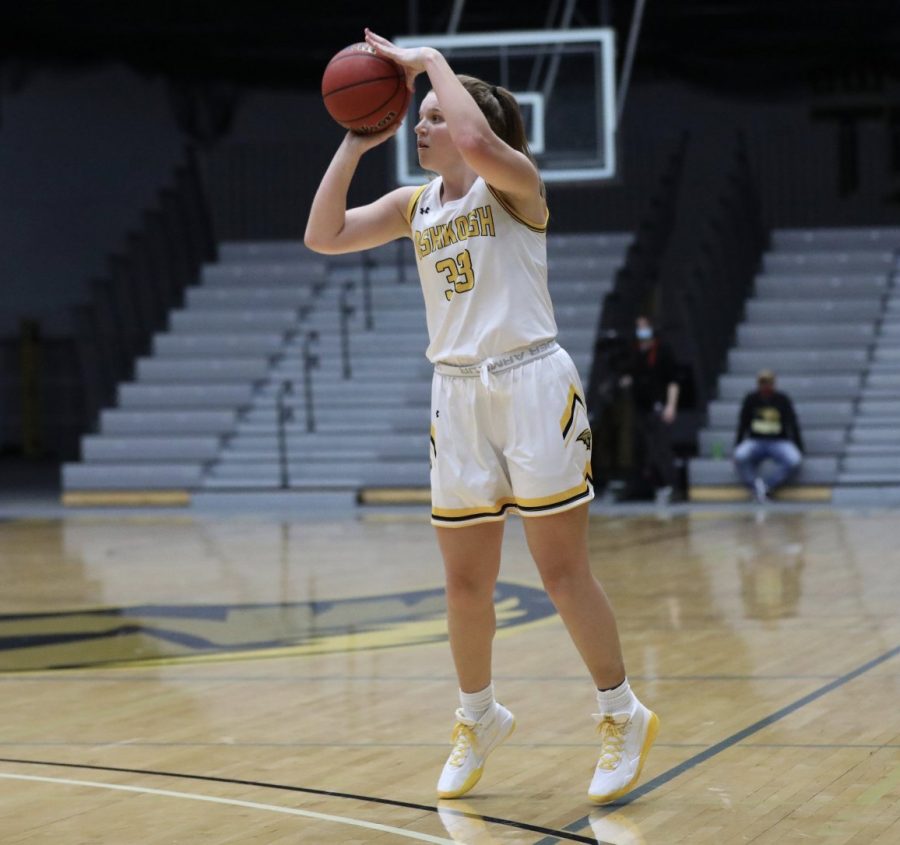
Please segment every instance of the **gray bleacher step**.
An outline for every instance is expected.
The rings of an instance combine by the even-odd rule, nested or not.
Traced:
[[[312,434],[296,433],[287,438],[288,448],[295,449],[333,449],[348,445],[346,432],[320,431]],[[373,439],[372,448],[381,448],[398,451],[419,449],[423,444],[428,444],[428,433],[424,429],[414,433],[394,432],[380,433],[378,437]],[[234,450],[241,450],[249,453],[255,450],[277,449],[278,437],[274,429],[264,433],[256,434],[239,433],[229,438],[229,447]]]
[[[289,260],[268,259],[258,260],[243,258],[235,258],[204,265],[201,270],[201,283],[214,285],[223,284],[227,286],[235,282],[262,281],[271,281],[277,283],[284,281],[306,284],[327,278],[330,262],[312,254]]]
[[[251,289],[256,286],[287,291],[294,290],[303,290],[310,296],[326,290],[331,283],[328,275],[302,271],[274,275],[270,274],[255,276],[251,273],[220,272],[218,268],[216,272],[208,273],[202,282],[202,289],[223,291]]]
[[[168,357],[181,357],[186,358],[208,356],[230,356],[237,355],[248,356],[273,354],[281,348],[285,341],[285,334],[277,332],[258,333],[245,332],[241,333],[156,334],[153,339],[153,355],[161,358]]]
[[[321,429],[342,423],[350,424],[357,421],[361,423],[374,422],[408,423],[415,421],[427,426],[429,422],[429,407],[426,401],[420,405],[406,406],[397,404],[382,406],[371,406],[359,405],[349,408],[330,406],[314,406],[314,421]],[[246,412],[242,422],[255,425],[266,424],[275,426],[276,414],[274,409],[254,408]],[[302,412],[296,415],[296,424],[305,423]]]
[[[900,443],[865,443],[849,442],[845,448],[845,456],[866,456],[885,455],[895,457],[900,457]]]
[[[900,397],[900,391],[895,388],[872,388],[864,387],[860,395],[860,399],[875,401],[891,401]]]
[[[322,478],[292,479],[286,488],[282,488],[279,475],[255,479],[227,478],[204,478],[201,490],[192,494],[192,505],[208,508],[221,508],[224,499],[227,507],[232,508],[237,504],[243,508],[250,507],[266,510],[273,506],[282,507],[285,503],[284,496],[291,496],[301,492],[316,497],[317,507],[323,500],[333,504],[336,498],[344,507],[355,506],[357,493],[362,485],[358,478],[343,479],[334,477]],[[264,493],[279,497],[274,501]]]
[[[126,463],[150,461],[159,462],[172,462],[180,460],[199,461],[215,460],[220,453],[223,441],[221,436],[202,435],[158,436],[147,435],[115,436],[105,434],[83,436],[81,443],[82,459],[87,462],[111,462]]]
[[[755,282],[755,292],[758,297],[769,299],[800,299],[825,297],[831,299],[846,298],[850,299],[863,297],[876,298],[883,296],[888,287],[888,273],[874,275],[848,276],[799,277],[775,275],[760,275]]]
[[[199,333],[274,331],[283,331],[297,325],[300,315],[292,309],[257,309],[253,310],[219,309],[194,309],[190,311],[178,310],[169,313],[169,327],[172,332]]]
[[[896,431],[900,425],[900,421],[896,415],[892,414],[883,415],[879,414],[871,415],[857,415],[853,422],[853,426],[854,430],[861,430],[870,431],[873,429],[883,429],[892,428]]]
[[[142,358],[137,361],[136,370],[136,379],[143,383],[175,382],[202,382],[206,383],[220,381],[233,382],[237,380],[256,381],[265,379],[269,370],[269,361],[264,357],[201,358]]]
[[[329,464],[289,463],[288,474],[292,483],[307,482],[316,479],[337,479],[354,481],[360,486],[429,485],[429,470],[427,456],[417,461],[400,462],[392,461],[362,463],[353,461],[345,463],[333,462]],[[277,483],[281,476],[280,463],[227,467],[213,466],[204,477],[202,486],[207,487],[214,481],[238,485],[245,481],[265,479]]]
[[[690,485],[733,485],[739,482],[733,463],[729,459],[693,458],[689,465]],[[813,456],[805,458],[798,473],[794,478],[793,484],[830,484],[836,482],[838,475],[838,458],[831,456]]]
[[[854,419],[854,403],[846,400],[801,400],[794,403],[801,426],[804,430],[812,424],[822,427],[832,427],[849,424]],[[723,400],[717,399],[710,402],[708,409],[709,426],[716,428],[736,427],[742,400]]]
[[[269,309],[298,308],[311,302],[311,294],[307,289],[299,286],[292,288],[267,288],[256,286],[254,287],[228,289],[197,287],[188,289],[185,304],[187,309],[246,309],[251,310],[263,308]]]
[[[803,427],[801,423],[804,445],[808,455],[839,455],[843,451],[847,435],[847,426],[825,428]],[[707,428],[698,433],[698,450],[701,456],[710,457],[723,456],[730,457],[733,448],[736,426],[728,428],[716,429]]]
[[[900,397],[893,399],[882,399],[870,398],[865,392],[858,406],[859,415],[865,417],[880,416],[884,417],[894,416],[900,419]]]
[[[369,437],[375,438],[387,434],[400,434],[404,433],[426,435],[429,429],[429,420],[427,414],[424,419],[412,419],[399,421],[383,418],[353,417],[345,414],[336,419],[321,419],[316,414],[314,432],[308,432],[306,421],[303,417],[287,423],[284,427],[288,438],[305,436],[309,434],[348,438]],[[242,421],[235,429],[235,436],[267,436],[275,431],[274,421],[269,420],[261,422]]]
[[[890,375],[898,372],[898,367],[900,364],[896,361],[891,361],[887,360],[877,361],[873,360],[868,369],[868,374],[871,378],[872,375]]]
[[[401,461],[414,459],[420,460],[427,455],[427,442],[423,437],[417,449],[403,449],[393,450],[370,447],[362,440],[330,447],[314,446],[287,446],[285,453],[291,461],[317,463],[339,461]],[[231,466],[260,463],[274,463],[280,460],[280,449],[275,446],[265,449],[246,451],[229,447],[226,457],[222,457],[220,464]]]
[[[892,346],[879,344],[873,351],[873,362],[878,363],[892,363],[900,366],[900,344]]]
[[[788,374],[778,377],[778,387],[791,396],[794,401],[810,398],[851,399],[858,395],[861,387],[861,376],[857,374],[798,375]],[[742,399],[747,393],[755,388],[755,382],[742,375],[726,375],[720,377],[718,384],[718,395],[720,399]]]
[[[321,411],[324,418],[339,414],[358,413],[367,413],[387,410],[410,409],[419,411],[428,408],[430,395],[427,385],[423,389],[415,393],[377,391],[358,394],[351,388],[347,394],[313,395],[312,406],[317,414]],[[276,398],[265,400],[259,400],[253,403],[252,410],[247,411],[247,416],[255,422],[262,418],[260,414],[265,413],[275,419]],[[300,395],[287,395],[282,402],[285,407],[294,409],[296,413],[303,413],[307,405],[305,397],[301,391]]]
[[[188,409],[236,408],[251,403],[254,393],[253,386],[243,381],[234,383],[216,384],[193,384],[189,385],[171,384],[122,383],[117,387],[118,407],[122,409],[150,409],[166,407]]]
[[[769,252],[762,258],[765,270],[776,270],[780,272],[793,272],[799,274],[809,271],[816,272],[868,272],[873,273],[890,270],[894,266],[895,256],[891,250],[879,249],[840,249],[836,250],[801,250],[786,252]]]
[[[869,357],[868,349],[861,348],[823,349],[753,349],[731,348],[728,357],[728,372],[735,375],[744,374],[753,377],[762,368],[775,369],[779,375],[786,374],[803,374],[812,371],[818,373],[860,372],[864,368]]]
[[[827,249],[857,248],[864,249],[873,247],[891,249],[900,249],[900,227],[830,227],[810,229],[806,228],[777,229],[772,232],[771,239],[772,248],[779,250],[804,250],[821,247]]]
[[[392,403],[397,407],[427,403],[430,396],[430,379],[426,377],[401,379],[396,381],[366,379],[362,377],[345,380],[336,372],[331,378],[324,375],[314,378],[311,385],[305,385],[302,375],[293,375],[287,371],[286,377],[269,382],[255,394],[254,407],[273,407],[279,397],[287,404],[304,404],[310,391],[313,403],[330,404],[343,407],[355,404],[362,406],[371,401],[374,405]],[[286,392],[279,387],[286,382],[290,382],[290,387]]]
[[[417,378],[399,379],[392,382],[356,378],[345,380],[336,373],[332,379],[323,377],[313,381],[313,400],[334,401],[346,404],[347,400],[355,400],[361,404],[370,400],[374,401],[384,397],[399,405],[409,402],[417,404],[421,402],[423,397],[427,400],[430,392],[430,378]],[[302,377],[295,379],[285,379],[293,382],[293,389],[286,394],[279,390],[279,381],[275,381],[258,391],[256,405],[272,405],[277,396],[283,395],[286,402],[305,402],[305,391],[302,387]]]
[[[851,443],[862,444],[879,444],[892,445],[896,443],[898,429],[896,425],[890,425],[891,421],[879,420],[868,426],[858,419],[849,433],[849,439]]]
[[[817,324],[825,322],[834,323],[862,322],[868,320],[874,320],[881,314],[882,308],[880,300],[876,299],[863,300],[855,299],[830,299],[823,296],[814,300],[780,300],[752,299],[747,302],[745,307],[746,321],[771,324],[788,323],[794,325],[800,322]]]
[[[876,455],[849,455],[844,457],[841,465],[842,471],[853,473],[888,473],[900,475],[900,456],[883,453]]]
[[[101,412],[100,423],[101,434],[117,434],[121,435],[144,434],[170,435],[187,434],[224,434],[234,429],[238,420],[238,414],[232,410],[156,410],[140,410],[106,409]]]
[[[812,326],[808,325],[761,325],[742,323],[737,330],[737,344],[743,348],[810,348],[859,347],[873,343],[875,336],[875,327],[872,321],[842,324],[838,323]]]
[[[900,372],[894,369],[894,372],[882,371],[869,372],[865,384],[867,391],[870,389],[883,391],[888,390],[900,390]]]
[[[842,485],[883,485],[900,484],[900,472],[841,472],[838,477],[838,483]]]
[[[389,361],[380,367],[360,358],[351,360],[351,380],[344,379],[341,361],[336,358],[312,370],[311,378],[314,395],[318,395],[322,387],[338,392],[341,384],[347,390],[352,390],[359,384],[378,385],[385,394],[395,395],[395,389],[411,383],[427,391],[434,368],[428,364],[417,367],[392,368]],[[302,392],[305,378],[300,356],[285,358],[269,372],[269,382],[259,387],[258,394],[262,397],[273,396],[280,392],[282,383],[287,381],[292,383],[296,393]]]
[[[90,463],[64,464],[62,468],[62,487],[66,490],[115,490],[190,489],[200,486],[203,475],[203,463],[180,461],[176,463],[165,462],[143,464],[130,462],[94,464]]]

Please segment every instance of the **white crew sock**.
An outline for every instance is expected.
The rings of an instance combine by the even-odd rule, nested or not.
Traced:
[[[635,707],[637,700],[630,688],[627,678],[618,686],[609,690],[597,690],[597,701],[600,714],[605,715],[621,714],[625,713],[631,714]]]
[[[474,693],[466,693],[460,690],[459,696],[461,706],[467,719],[478,721],[490,710],[495,701],[493,683],[491,683],[482,690]]]

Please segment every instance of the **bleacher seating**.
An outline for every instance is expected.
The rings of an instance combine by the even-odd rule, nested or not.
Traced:
[[[775,231],[752,297],[746,305],[744,322],[738,326],[736,343],[729,353],[727,371],[719,379],[717,397],[709,404],[707,426],[698,434],[699,457],[690,463],[691,494],[703,498],[716,488],[733,488],[738,481],[730,458],[742,395],[754,389],[758,369],[771,368],[778,374],[778,386],[794,399],[808,452],[793,487],[828,486],[889,481],[900,484],[900,446],[895,471],[888,452],[879,451],[900,429],[900,378],[895,375],[900,356],[900,303],[894,282],[897,258],[900,253],[900,229],[823,229]]]
[[[135,381],[119,385],[117,407],[102,411],[98,433],[82,438],[82,461],[63,466],[64,491],[217,490],[401,487],[425,488],[428,483],[427,438],[431,369],[423,354],[427,344],[422,298],[412,258],[395,243],[359,256],[322,257],[309,252],[301,243],[223,243],[218,264],[204,266],[200,285],[189,290],[184,308],[170,314],[169,331],[155,336],[152,355],[137,361]],[[600,306],[625,255],[630,234],[551,236],[548,241],[552,293],[562,342],[587,380]],[[307,406],[304,360],[310,348],[319,363],[310,370],[312,404]],[[340,333],[342,313],[346,319],[347,334]],[[278,422],[286,411],[282,439]]]

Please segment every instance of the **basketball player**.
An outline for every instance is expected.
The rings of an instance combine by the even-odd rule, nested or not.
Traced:
[[[455,75],[441,53],[429,47],[402,49],[366,29],[367,44],[405,69],[410,89],[417,74],[426,73],[432,87],[422,103],[415,131],[420,164],[438,176],[422,188],[401,187],[364,206],[347,209],[347,192],[362,154],[396,134],[399,123],[376,135],[347,134],[326,171],[312,203],[304,241],[309,248],[328,255],[368,249],[404,236],[413,240],[424,295],[430,343],[425,354],[435,364],[431,410],[432,515],[445,568],[449,637],[460,690],[452,750],[436,785],[440,798],[465,795],[480,779],[487,756],[514,731],[513,713],[495,700],[491,671],[492,642],[495,631],[494,589],[499,570],[505,516],[514,511],[524,517],[525,536],[544,584],[597,687],[600,755],[588,793],[595,803],[608,803],[635,785],[658,728],[658,717],[638,701],[627,682],[614,614],[604,592],[590,571],[587,546],[588,503],[593,497],[590,467],[591,436],[579,376],[568,354],[555,341],[557,330],[547,284],[546,231],[549,215],[540,174],[527,146],[523,121],[515,99],[508,91],[473,78]]]

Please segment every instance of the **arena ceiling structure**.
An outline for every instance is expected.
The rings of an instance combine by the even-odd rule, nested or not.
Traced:
[[[26,83],[29,74],[43,67],[74,68],[119,61],[144,74],[162,74],[178,80],[216,80],[245,85],[285,88],[316,88],[328,58],[344,45],[360,39],[364,25],[386,34],[463,32],[613,25],[623,44],[632,24],[636,0],[553,0],[541,3],[504,0],[480,3],[451,0],[440,4],[415,0],[382,3],[375,14],[371,2],[299,2],[188,0],[179,3],[109,0],[74,0],[70,2],[21,3],[4,8],[0,37],[2,48],[0,68],[6,90]],[[886,0],[644,0],[634,78],[675,78],[741,93],[760,94],[813,82],[825,74],[900,78],[900,1]]]

